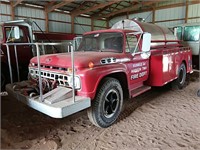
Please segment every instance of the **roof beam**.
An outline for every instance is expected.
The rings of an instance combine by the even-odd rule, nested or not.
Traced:
[[[71,11],[71,14],[73,14],[78,11],[84,7],[85,7],[85,6],[88,2],[89,1],[85,1],[81,3],[82,4],[78,6],[78,7]]]
[[[64,6],[76,0],[66,0],[62,2],[55,5],[51,4],[49,7],[47,4],[47,12],[50,12],[54,10]]]
[[[24,0],[15,0],[17,1],[13,1],[12,7],[15,7],[23,1]]]
[[[80,10],[80,9],[72,13],[73,16],[77,16],[81,14],[87,13],[98,9],[103,8],[107,6],[111,5],[120,1],[122,0],[117,0],[115,1],[110,1],[105,3],[97,4],[94,6],[84,10]]]
[[[142,5],[142,7],[151,5],[152,4],[159,2],[161,0],[157,0],[153,1],[144,1],[133,6],[130,6],[126,8],[107,14],[104,14],[100,16],[95,17],[95,19],[106,18],[108,18],[115,15],[122,13],[131,11],[135,9],[136,9]]]

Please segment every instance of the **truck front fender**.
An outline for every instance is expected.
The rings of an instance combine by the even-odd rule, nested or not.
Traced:
[[[119,66],[111,65],[106,65],[103,67],[96,67],[92,69],[86,69],[79,74],[79,75],[81,79],[81,90],[80,90],[76,93],[81,96],[84,96],[89,97],[92,99],[94,99],[96,94],[96,92],[103,78],[108,77],[108,76],[111,77],[117,78],[123,87],[124,85],[128,86],[127,76],[128,76],[126,72],[126,68],[122,65],[120,64]],[[120,78],[120,74],[123,74],[126,78],[127,79],[122,79]],[[127,83],[122,85],[123,82],[125,82]]]

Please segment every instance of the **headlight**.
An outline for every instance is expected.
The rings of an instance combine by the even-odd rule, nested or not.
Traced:
[[[80,89],[81,87],[81,82],[79,77],[77,76],[75,76],[74,79],[74,85],[75,89]],[[73,86],[73,79],[71,75],[69,78],[69,84],[72,88]]]

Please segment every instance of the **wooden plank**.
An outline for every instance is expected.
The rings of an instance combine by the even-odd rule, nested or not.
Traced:
[[[185,17],[185,23],[189,22],[188,21],[188,13],[189,7],[188,2],[190,1],[186,0],[186,4]]]
[[[49,19],[48,14],[47,7],[45,7],[45,29],[48,34],[49,32]]]
[[[64,6],[76,0],[66,0],[66,1],[59,3],[55,5],[53,5],[53,4],[47,7],[47,12],[50,12],[54,10]]]
[[[80,4],[82,5],[80,5],[76,8],[71,11],[71,14],[74,14],[75,12],[80,10],[86,6],[86,4],[90,3],[87,1],[85,1]]]
[[[156,7],[154,3],[153,7],[153,11],[152,14],[153,12],[152,17],[152,23],[155,23],[155,7]]]
[[[15,7],[23,1],[24,0],[15,0],[17,1],[12,1],[13,3],[13,7]]]
[[[11,14],[11,20],[14,20],[15,18],[15,11],[14,2],[10,2],[10,6]]]
[[[74,20],[75,18],[72,14],[71,16],[71,33],[74,34]]]
[[[94,20],[95,19],[91,18],[91,31],[94,31]]]
[[[128,7],[114,12],[100,16],[99,16],[95,19],[103,18],[101,17],[108,18],[115,15],[126,12],[132,11],[132,10],[136,9],[142,5],[143,7],[146,6],[159,2],[159,0],[155,0],[157,1],[150,1],[142,2],[133,6],[130,6]]]
[[[112,5],[112,4],[120,2],[122,0],[117,0],[115,1],[110,1],[105,3],[97,4],[94,6],[84,10],[80,10],[80,9],[72,13],[74,14],[71,15],[77,16],[81,14],[87,13],[98,9],[103,8],[107,6]]]

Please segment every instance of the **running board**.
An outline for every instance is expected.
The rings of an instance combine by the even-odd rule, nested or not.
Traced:
[[[137,96],[151,89],[151,86],[148,86],[144,85],[132,91],[131,92],[131,96],[132,98]]]

